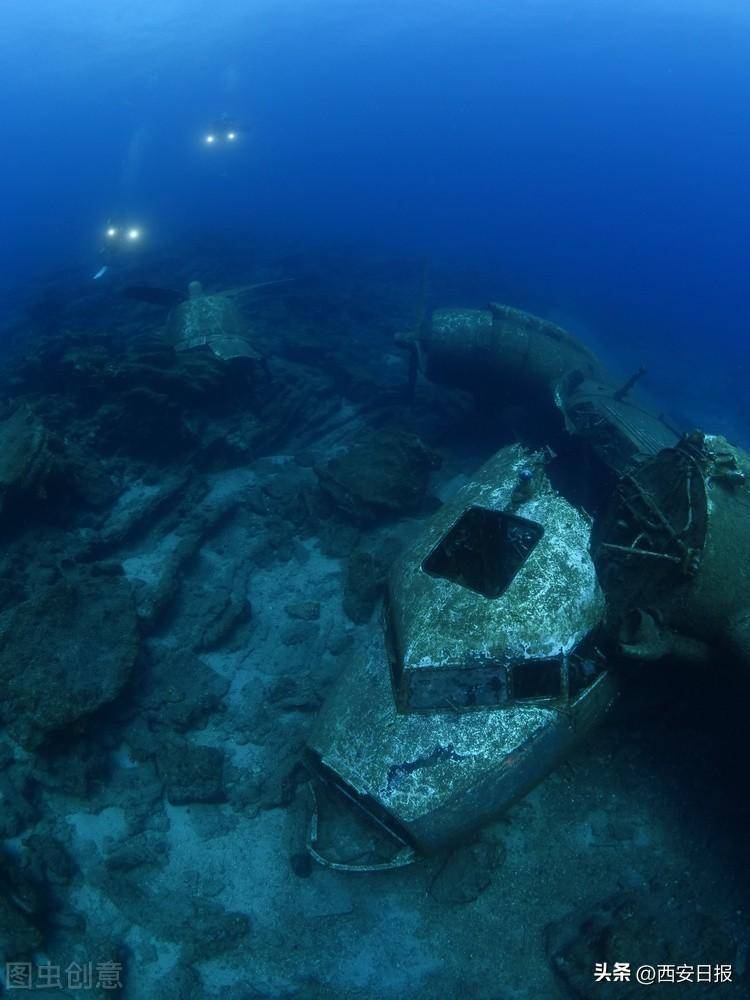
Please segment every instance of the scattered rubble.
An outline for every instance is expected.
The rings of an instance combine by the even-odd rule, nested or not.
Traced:
[[[257,338],[268,365],[234,366],[202,352],[177,352],[158,335],[150,313],[106,314],[100,300],[88,308],[89,330],[46,329],[0,376],[5,399],[0,414],[0,791],[0,950],[7,961],[45,957],[62,965],[104,959],[119,963],[129,995],[220,998],[473,995],[484,998],[552,995],[556,983],[573,996],[594,996],[589,969],[650,938],[662,948],[661,962],[677,957],[675,939],[642,895],[587,906],[549,927],[542,946],[539,916],[581,904],[579,885],[642,876],[635,868],[661,870],[664,849],[617,840],[617,857],[594,837],[576,856],[573,837],[581,804],[558,774],[538,790],[545,805],[518,811],[511,824],[484,832],[481,840],[403,872],[353,878],[312,865],[304,847],[309,810],[302,753],[310,722],[338,673],[368,646],[388,571],[416,520],[428,511],[440,458],[429,442],[466,439],[477,427],[469,399],[421,385],[422,410],[403,407],[407,365],[389,341],[412,311],[411,288],[401,302],[387,271],[381,288],[398,303],[386,318],[360,295],[320,297],[309,284],[257,322]],[[743,961],[735,946],[744,923],[727,930],[708,915],[685,936],[691,960]],[[608,813],[612,790],[598,787],[626,740],[575,765],[588,770],[576,796]],[[621,795],[620,809],[656,808],[633,793]],[[549,871],[540,884],[537,868],[549,850]],[[476,464],[474,453],[462,456],[461,474]]]

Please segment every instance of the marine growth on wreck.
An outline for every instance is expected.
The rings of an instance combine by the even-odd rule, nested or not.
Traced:
[[[651,4],[444,5],[169,3],[115,5],[42,0],[0,9],[5,146],[0,173],[7,199],[0,290],[0,993],[175,1000],[594,1000],[655,992],[700,998],[748,997],[747,712],[750,657],[750,445],[743,252],[750,223],[743,166],[750,154],[750,35],[742,12]]]

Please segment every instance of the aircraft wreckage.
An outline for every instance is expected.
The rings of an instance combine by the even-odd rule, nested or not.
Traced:
[[[592,518],[554,488],[550,480],[551,449],[531,451],[517,444],[502,448],[425,526],[418,540],[392,567],[384,606],[382,641],[344,673],[321,710],[306,750],[314,800],[321,789],[344,799],[399,846],[389,862],[365,864],[332,860],[319,850],[316,805],[308,847],[318,862],[343,870],[390,868],[453,844],[493,818],[540,781],[604,715],[617,694],[617,660],[674,658],[705,663],[718,649],[750,666],[750,456],[721,438],[694,431],[684,435],[635,396],[640,370],[623,384],[581,342],[556,325],[507,306],[494,304],[483,310],[441,309],[396,342],[410,351],[412,390],[418,373],[438,383],[536,404],[549,415],[551,436],[561,429],[588,456],[587,474],[598,477],[601,500]]]

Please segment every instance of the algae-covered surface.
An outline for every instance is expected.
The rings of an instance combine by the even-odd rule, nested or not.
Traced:
[[[621,696],[600,727],[527,796],[455,848],[392,871],[353,874],[317,866],[304,850],[312,810],[301,758],[315,718],[339,677],[382,646],[380,603],[393,562],[427,544],[430,524],[499,448],[518,441],[518,411],[481,421],[467,395],[421,382],[414,404],[406,403],[407,361],[390,340],[411,314],[414,276],[383,291],[375,269],[348,274],[350,294],[341,295],[343,267],[330,261],[328,274],[303,268],[281,296],[253,305],[253,323],[269,366],[238,371],[208,356],[175,354],[150,314],[116,300],[70,301],[63,329],[28,334],[5,364],[2,387],[4,432],[32,435],[35,448],[15,451],[0,555],[2,730],[0,737],[0,945],[7,976],[31,969],[40,995],[81,995],[64,970],[91,965],[90,995],[106,996],[115,976],[123,997],[390,1000],[464,996],[492,1000],[639,995],[630,983],[595,983],[595,963],[732,966],[734,982],[711,986],[717,996],[747,996],[746,760],[745,687],[724,662],[709,674],[670,664],[631,665],[620,677]],[[331,800],[321,807],[320,845],[342,860],[387,856],[388,844],[349,826],[352,816]],[[524,499],[515,511],[530,520],[563,517],[571,547],[588,538],[588,513],[558,503],[551,487],[540,510]],[[582,556],[563,588],[575,585],[600,610],[590,563]],[[369,455],[398,447],[421,459],[366,466]],[[192,259],[163,279],[170,288],[184,285],[200,263]],[[495,732],[473,712],[465,722],[479,738]],[[697,981],[689,995],[715,995]],[[550,710],[527,708],[542,723]],[[405,773],[405,791],[419,778]]]

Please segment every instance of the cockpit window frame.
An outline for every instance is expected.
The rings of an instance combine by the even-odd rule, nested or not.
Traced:
[[[489,600],[496,600],[503,597],[544,536],[545,530],[543,525],[536,521],[480,504],[471,504],[464,509],[421,562],[421,570],[430,577],[444,580],[471,591],[479,596]],[[511,527],[516,529],[516,535],[521,529],[528,535],[536,536],[524,553],[514,552],[515,564],[510,566],[495,566],[496,582],[492,585],[480,586],[476,574],[462,579],[445,571],[447,562],[454,556],[450,551],[451,540],[455,546],[459,540],[455,537],[461,532],[461,524],[473,519],[477,524],[468,526],[469,530],[488,530],[490,521],[494,520],[502,525],[501,531],[503,543],[508,541]],[[508,553],[502,553],[501,558],[508,559]],[[512,537],[509,542],[514,545]],[[479,523],[482,518],[484,525]]]

